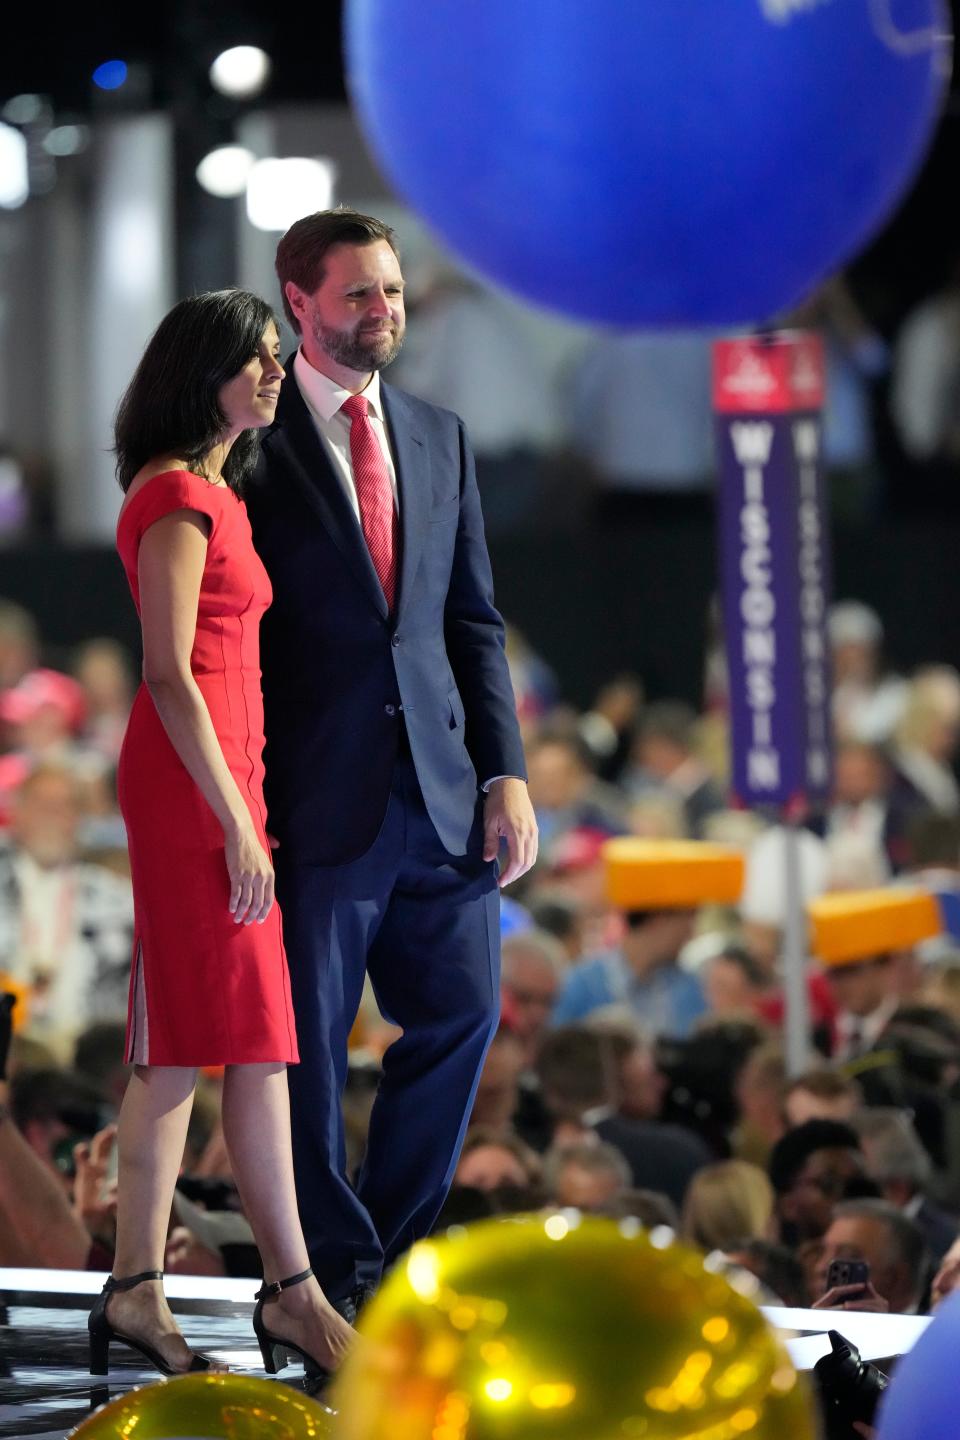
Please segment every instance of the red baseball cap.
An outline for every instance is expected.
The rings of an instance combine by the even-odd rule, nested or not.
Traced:
[[[601,860],[606,842],[611,839],[610,833],[595,827],[583,825],[573,828],[561,836],[548,851],[548,867],[555,872],[576,871],[588,868]]]
[[[43,708],[51,706],[60,710],[71,731],[75,733],[81,728],[85,715],[85,697],[81,685],[68,675],[49,669],[39,668],[28,673],[13,687],[0,694],[0,720],[15,725],[29,721]]]

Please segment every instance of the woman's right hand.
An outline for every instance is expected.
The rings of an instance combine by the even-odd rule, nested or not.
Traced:
[[[274,870],[268,853],[264,850],[251,820],[247,820],[228,832],[225,839],[225,851],[230,887],[229,909],[236,923],[263,923],[274,903]]]

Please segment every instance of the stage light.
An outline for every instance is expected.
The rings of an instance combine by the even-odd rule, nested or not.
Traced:
[[[94,83],[99,89],[110,91],[118,89],[126,82],[128,74],[128,68],[125,61],[114,59],[103,63],[94,70],[92,77]]]
[[[25,139],[19,130],[0,122],[0,207],[7,209],[18,208],[25,203],[29,194],[27,148]]]
[[[200,162],[195,171],[198,183],[210,194],[219,198],[231,198],[243,194],[246,189],[250,171],[255,162],[255,155],[245,147],[234,145],[219,147],[209,152]]]
[[[25,93],[13,97],[5,104],[1,113],[4,120],[13,125],[28,126],[37,122],[42,118],[45,108],[44,97],[30,93]]]
[[[87,127],[73,124],[65,124],[52,128],[43,140],[43,147],[50,154],[57,157],[69,156],[79,153],[87,147],[89,137]]]
[[[269,56],[259,47],[244,45],[230,48],[219,55],[211,65],[209,75],[212,86],[222,94],[235,98],[248,98],[262,91],[270,75],[271,63]]]
[[[111,284],[116,295],[134,299],[144,294],[161,267],[161,239],[156,222],[156,215],[149,203],[134,196],[126,204],[118,204],[112,212],[104,238],[105,266],[111,276]]]
[[[259,160],[252,166],[247,183],[247,214],[252,224],[259,229],[269,231],[284,231],[297,220],[316,211],[330,208],[332,204],[335,167],[332,160],[297,158]]]

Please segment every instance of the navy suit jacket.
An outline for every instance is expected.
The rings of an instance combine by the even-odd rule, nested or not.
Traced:
[[[381,383],[384,412],[397,474],[400,524],[399,582],[394,613],[390,614],[363,535],[292,374],[282,387],[276,421],[264,437],[258,465],[245,494],[255,545],[271,577],[275,597],[260,626],[266,746],[266,791],[270,828],[293,863],[344,864],[369,850],[384,820],[403,722],[426,806],[442,842],[452,854],[464,854],[475,815],[478,784],[497,775],[526,775],[505,651],[503,622],[493,603],[492,581],[472,457],[462,422],[449,412]]]

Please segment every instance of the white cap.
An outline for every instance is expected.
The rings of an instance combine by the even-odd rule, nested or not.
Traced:
[[[850,644],[879,646],[883,642],[884,632],[882,623],[876,612],[862,602],[850,600],[835,604],[830,609],[827,626],[830,643],[833,647]]]
[[[747,853],[745,882],[740,907],[743,920],[783,928],[786,916],[786,878],[785,873],[786,829],[775,825],[757,838]],[[828,855],[824,842],[807,830],[800,828],[797,832],[800,872],[801,900],[805,908],[808,901],[826,891],[828,882]]]

